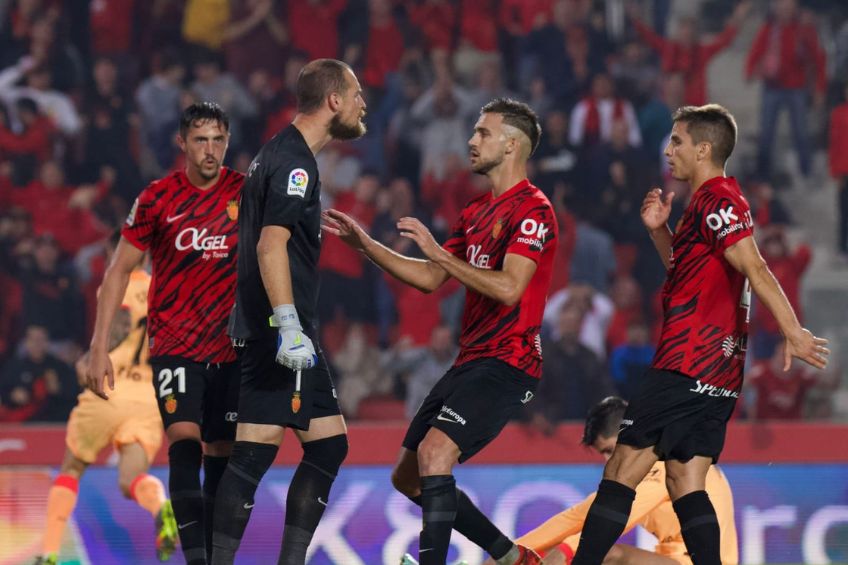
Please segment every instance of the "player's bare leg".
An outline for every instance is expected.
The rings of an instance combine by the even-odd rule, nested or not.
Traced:
[[[66,449],[60,471],[53,483],[48,494],[45,531],[41,555],[36,562],[45,565],[57,563],[59,551],[67,522],[76,506],[79,480],[89,464],[74,456],[70,450]]]
[[[437,428],[431,428],[417,448],[417,468],[413,468],[410,451],[404,450],[393,474],[393,483],[414,501],[420,500],[423,512],[423,527],[420,539],[419,560],[422,565],[444,563],[449,548],[451,531],[455,528],[490,554],[498,565],[538,564],[540,560],[534,551],[516,545],[493,525],[490,521],[456,485],[452,472],[453,467],[459,460],[461,453],[459,446],[446,434]],[[412,487],[416,470],[420,477],[420,498],[410,494],[416,491]]]
[[[658,458],[651,447],[639,449],[619,443],[615,448],[611,457],[604,468],[603,479],[599,485],[596,497],[588,513],[581,536],[580,544],[574,558],[573,565],[597,565],[601,563],[625,528],[635,496],[635,489],[656,462]]]
[[[200,480],[200,472],[202,460],[202,451],[200,425],[190,421],[180,421],[172,424],[165,430],[169,441],[169,491],[183,554],[188,565],[205,565],[207,559],[205,537],[204,503]]]
[[[681,526],[681,531],[689,553],[695,565],[720,565],[720,531],[715,510],[705,489],[706,476],[712,461],[711,457],[696,456],[685,462],[672,460],[666,461],[666,469],[667,473],[666,484]]]
[[[165,496],[165,491],[162,482],[156,477],[147,473],[150,465],[146,451],[140,443],[121,445],[118,467],[120,490],[125,497],[135,501],[152,515],[155,521],[156,529],[156,548],[157,558],[161,561],[168,560],[175,551],[178,535],[178,531],[171,503]]]

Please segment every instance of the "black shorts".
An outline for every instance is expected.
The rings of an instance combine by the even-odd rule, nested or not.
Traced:
[[[636,394],[627,407],[617,442],[637,448],[653,447],[660,460],[677,460],[685,462],[696,456],[711,457],[716,463],[724,445],[727,423],[735,407],[736,398],[731,396],[712,396],[698,392],[695,380],[675,371],[648,369],[641,378]]]
[[[498,359],[484,358],[470,361],[460,366],[451,368],[434,386],[422,403],[409,426],[403,442],[403,447],[415,452],[431,426],[435,427],[450,437],[461,449],[459,463],[466,461],[493,440],[517,411],[533,398],[539,380]]]
[[[239,411],[239,422],[259,424],[268,424],[307,430],[311,419],[341,414],[334,385],[323,353],[319,352],[317,365],[311,369],[301,371],[301,383],[300,394],[296,396],[296,372],[282,366],[275,361],[277,349],[276,331],[266,339],[245,342],[244,347],[237,347],[241,364],[241,377]]]
[[[187,421],[197,423],[201,428],[201,439],[205,442],[210,442],[235,439],[238,403],[238,385],[239,373],[238,362],[218,363],[203,363],[176,356],[162,356],[150,360],[154,375],[153,384],[161,416],[166,430],[173,423]]]

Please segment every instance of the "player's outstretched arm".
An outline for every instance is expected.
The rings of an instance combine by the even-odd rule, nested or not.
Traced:
[[[784,357],[785,355],[784,371],[789,370],[791,363],[791,358],[795,357],[821,370],[826,366],[830,351],[826,346],[829,340],[814,336],[809,330],[801,326],[788,299],[760,253],[753,238],[749,236],[731,245],[723,254],[731,265],[747,277],[753,291],[775,318],[785,341]]]
[[[401,236],[414,240],[426,257],[468,288],[511,307],[520,300],[538,265],[531,259],[514,253],[507,253],[501,270],[478,268],[456,257],[437,243],[426,226],[417,219],[406,217],[397,222]]]
[[[119,242],[112,260],[105,273],[103,282],[98,292],[96,321],[90,345],[89,359],[85,378],[87,387],[102,398],[109,399],[103,387],[105,377],[110,390],[114,390],[114,371],[109,357],[111,328],[117,312],[121,305],[132,272],[143,258],[144,252],[122,237]]]
[[[644,200],[640,212],[641,218],[661,258],[666,269],[670,268],[672,233],[667,224],[670,214],[672,201],[676,193],[670,192],[663,198],[663,191],[659,188],[654,188],[649,191]]]
[[[325,211],[322,215],[322,229],[327,232],[339,237],[348,245],[364,253],[368,258],[382,269],[399,280],[425,293],[433,292],[444,284],[450,276],[445,269],[431,261],[407,257],[388,248],[369,236],[356,221],[349,216],[336,210],[331,209]]]

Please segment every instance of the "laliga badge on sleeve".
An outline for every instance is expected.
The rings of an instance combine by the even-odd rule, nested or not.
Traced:
[[[297,168],[290,172],[288,181],[287,194],[293,196],[297,196],[305,199],[305,195],[309,180],[308,174],[303,168]]]

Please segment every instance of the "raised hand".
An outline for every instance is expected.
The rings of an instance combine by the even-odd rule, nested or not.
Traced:
[[[370,239],[370,237],[353,218],[339,211],[331,209],[322,212],[322,222],[321,229],[338,237],[345,243],[355,249],[359,250],[363,250]]]
[[[666,225],[670,214],[672,201],[676,193],[671,192],[663,197],[663,191],[659,188],[654,188],[649,191],[644,200],[640,211],[642,220],[647,229],[652,230],[658,229]]]
[[[435,260],[439,253],[443,250],[436,241],[429,230],[420,220],[410,217],[403,217],[398,221],[397,226],[402,237],[408,238],[414,241],[428,259]]]

